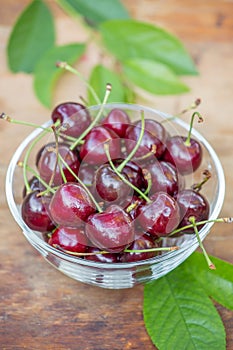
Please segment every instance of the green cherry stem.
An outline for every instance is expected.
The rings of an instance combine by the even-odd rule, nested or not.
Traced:
[[[197,114],[198,118],[198,122],[200,122],[198,123],[203,122],[203,118],[199,112],[195,111],[192,115],[191,119],[190,126],[187,138],[185,142],[184,141],[185,146],[189,147],[191,144],[190,140],[191,138],[191,134],[193,126],[194,118]]]
[[[109,150],[109,144],[106,142],[104,145],[105,152],[107,156],[109,163],[112,168],[122,181],[124,182],[137,192],[146,202],[151,203],[151,200],[140,190],[124,177],[118,170],[114,165],[111,158]]]
[[[163,120],[163,121],[160,122],[163,123],[164,123],[175,119],[180,117],[184,114],[191,110],[196,109],[201,103],[201,99],[199,98],[197,98],[192,104],[183,110],[175,116],[172,116]]]
[[[179,247],[177,246],[173,246],[169,247],[161,247],[155,248],[141,249],[135,250],[125,249],[124,252],[135,253],[141,253],[161,251],[174,251],[179,249]]]
[[[57,67],[62,68],[74,74],[80,78],[85,84],[91,93],[93,97],[97,104],[101,104],[101,102],[98,96],[95,91],[92,87],[81,74],[81,73],[71,66],[66,62],[57,62],[56,65]]]
[[[86,191],[92,200],[95,205],[99,213],[103,212],[103,211],[98,203],[90,191],[87,187],[74,172],[69,166],[66,161],[62,158],[60,154],[59,153],[59,158],[61,161],[72,175],[80,184]]]
[[[201,248],[207,263],[210,269],[216,269],[215,265],[213,263],[210,259],[208,255],[200,238],[200,237],[197,227],[195,217],[190,217],[189,220],[192,223],[194,230],[196,236],[200,247]]]
[[[142,109],[141,114],[141,129],[139,137],[135,146],[123,162],[117,167],[117,170],[120,174],[121,172],[125,166],[132,158],[137,151],[140,146],[144,133],[145,129],[145,119],[144,112]]]
[[[106,86],[106,90],[104,98],[99,110],[96,116],[93,120],[92,122],[85,130],[76,140],[70,147],[71,150],[74,150],[75,148],[84,138],[98,122],[103,112],[105,104],[106,104],[109,96],[111,92],[111,84],[108,83]]]
[[[233,218],[231,217],[227,217],[223,218],[219,218],[210,220],[205,220],[197,222],[196,221],[196,226],[203,225],[209,223],[233,223]],[[178,229],[173,230],[169,235],[169,237],[186,230],[192,228],[193,228],[193,224],[191,224],[182,227]]]

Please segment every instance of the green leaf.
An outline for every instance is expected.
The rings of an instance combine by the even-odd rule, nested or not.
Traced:
[[[221,319],[215,307],[200,285],[184,267],[180,266],[167,275],[146,285],[144,292],[144,319],[146,328],[154,344],[161,350],[172,350],[176,349],[183,350],[225,350],[226,346],[225,333],[224,327]]]
[[[119,60],[124,61],[130,58],[143,58],[160,62],[168,66],[177,74],[197,74],[197,71],[190,56],[179,39],[173,35],[158,26],[134,20],[113,20],[103,23],[100,27],[104,42],[106,46]]]
[[[34,71],[35,66],[42,56],[50,47],[54,45],[55,37],[55,32],[53,19],[50,10],[42,0],[34,0],[22,13],[15,24],[9,38],[7,50],[9,67],[13,73],[22,71],[28,73]]]
[[[96,92],[101,102],[103,99],[105,94],[106,88],[106,84],[109,83],[112,85],[112,90],[108,100],[108,102],[125,102],[126,98],[125,91],[125,89],[121,81],[116,73],[107,68],[100,64],[94,67],[91,73],[90,80],[89,78],[89,83],[93,88]],[[88,95],[88,100],[90,105],[95,104],[96,104],[96,102],[93,97],[89,90]]]
[[[123,5],[119,0],[98,0],[98,4],[92,0],[56,0],[69,14],[76,16],[77,14],[82,16],[86,19],[89,24],[93,26],[97,26],[101,23],[107,20],[114,19],[125,19],[130,17],[126,9]]]
[[[75,44],[77,43],[54,47],[47,51],[38,63],[35,70],[34,83],[34,88],[37,96],[41,102],[43,104],[47,107],[51,107],[52,98],[52,94],[54,85],[59,77],[64,71],[56,67],[56,62],[61,61],[65,61],[70,64],[73,64],[83,53],[85,49],[85,44]]]
[[[227,262],[212,256],[209,256],[216,267],[216,270],[212,270],[207,267],[203,254],[196,252],[188,258],[184,264],[185,268],[195,277],[205,290],[207,294],[220,304],[229,309],[233,310],[233,265]]]
[[[134,58],[136,59],[131,59],[123,63],[123,67],[125,75],[136,85],[140,87],[145,90],[155,94],[164,94],[162,95],[171,94],[177,94],[189,91],[189,88],[183,83],[179,79],[168,67],[161,63],[155,62],[150,60],[144,59]]]

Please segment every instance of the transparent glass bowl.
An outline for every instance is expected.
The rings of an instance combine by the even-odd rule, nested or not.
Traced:
[[[103,263],[84,260],[84,259],[72,256],[54,248],[45,242],[41,233],[31,230],[24,222],[21,216],[20,205],[22,201],[23,180],[22,175],[22,169],[18,169],[17,162],[22,159],[26,148],[32,141],[36,137],[42,132],[42,129],[35,129],[19,146],[11,160],[8,169],[6,177],[6,194],[9,207],[14,218],[22,230],[26,238],[30,243],[49,263],[68,276],[78,281],[105,288],[116,289],[127,288],[156,279],[166,274],[178,266],[196,250],[198,243],[195,235],[185,235],[179,238],[173,239],[180,249],[160,255],[144,261],[125,263]],[[202,145],[203,149],[203,160],[201,166],[193,175],[186,178],[186,188],[192,184],[200,181],[203,170],[208,169],[212,175],[211,180],[206,183],[202,191],[209,201],[210,207],[210,220],[217,218],[223,204],[225,192],[225,180],[223,170],[220,162],[215,152],[207,140],[193,128],[192,137],[196,138]],[[178,118],[169,119],[172,117],[156,110],[142,106],[130,104],[114,103],[116,104],[107,104],[104,108],[105,113],[116,107],[126,111],[133,120],[140,119],[141,111],[143,108],[145,114],[145,118],[150,118],[159,121],[165,121],[164,125],[170,134],[174,134],[187,135],[189,125]],[[206,237],[214,223],[207,223],[200,231],[200,236],[202,240]],[[98,112],[100,106],[94,106],[88,109],[93,115]],[[47,122],[44,127],[50,126],[51,122]],[[32,160],[36,153],[36,149],[32,155]],[[44,139],[43,144],[47,142]]]

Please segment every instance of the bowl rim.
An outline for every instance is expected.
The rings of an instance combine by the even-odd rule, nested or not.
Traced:
[[[35,231],[31,230],[24,222],[20,214],[19,208],[14,199],[12,188],[14,173],[17,166],[17,162],[27,145],[47,127],[51,124],[52,121],[46,121],[41,127],[32,131],[19,145],[9,163],[6,175],[5,188],[7,202],[12,215],[28,240],[47,252],[47,253],[51,253],[64,260],[77,264],[89,267],[93,267],[106,270],[122,270],[151,265],[162,262],[174,258],[178,255],[187,250],[187,246],[185,246],[175,251],[174,251],[148,259],[135,262],[117,263],[105,263],[88,260],[70,255],[51,246],[35,234]],[[223,168],[219,159],[215,151],[205,137],[194,128],[192,130],[192,136],[197,139],[205,146],[211,157],[216,168],[219,187],[218,194],[215,206],[208,220],[212,220],[217,218],[221,210],[225,196],[225,178]],[[139,104],[133,104],[127,103],[116,102],[112,103],[107,103],[103,108],[112,108],[116,107],[130,110],[141,109],[158,115],[164,119],[168,119],[172,118],[174,122],[183,128],[189,131],[189,124],[185,122],[180,118],[153,108],[144,106]],[[203,226],[199,233],[201,238],[203,240],[215,222],[209,222]],[[198,242],[196,236],[193,236],[193,239],[188,248],[195,250],[198,246]],[[98,109],[100,105],[95,105],[87,108],[88,110],[93,111]],[[28,236],[30,233],[30,239]]]

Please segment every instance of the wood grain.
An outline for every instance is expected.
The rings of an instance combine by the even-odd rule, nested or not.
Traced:
[[[79,283],[63,275],[48,264],[26,241],[12,217],[7,206],[4,191],[4,180],[9,159],[18,145],[30,130],[1,123],[0,130],[0,175],[1,181],[0,204],[0,224],[1,230],[0,259],[0,348],[4,350],[19,350],[23,349],[34,350],[128,350],[155,349],[148,336],[144,327],[142,312],[143,286],[127,290],[105,290]],[[199,96],[202,100],[200,111],[206,116],[201,131],[213,145],[222,162],[225,171],[227,192],[221,216],[232,216],[233,190],[232,152],[233,136],[233,109],[232,105],[233,85],[233,48],[232,44],[233,32],[233,1],[204,0],[167,0],[163,1],[143,0],[123,0],[124,4],[135,18],[160,25],[179,36],[195,60],[200,73],[198,77],[187,77],[183,79],[191,86],[191,92],[182,96],[160,97],[144,95],[139,101],[170,113],[177,113]],[[21,73],[14,76],[8,71],[6,59],[6,45],[13,23],[26,4],[31,1],[1,0],[0,47],[0,109],[17,118],[42,123],[50,117],[50,112],[39,104],[33,93],[32,86],[32,77]],[[233,225],[215,225],[211,233],[205,241],[205,245],[209,253],[233,263]],[[57,39],[58,43],[70,42],[85,39],[87,34],[80,24],[72,20],[60,10],[53,1],[47,1],[56,17]],[[74,99],[85,92],[84,86],[73,76],[67,74],[59,81],[54,98],[54,105],[62,101]],[[233,312],[216,305],[225,325],[227,334],[227,350],[233,349]],[[88,74],[89,69],[99,57],[97,52],[91,46],[85,61],[81,65],[84,74]]]

